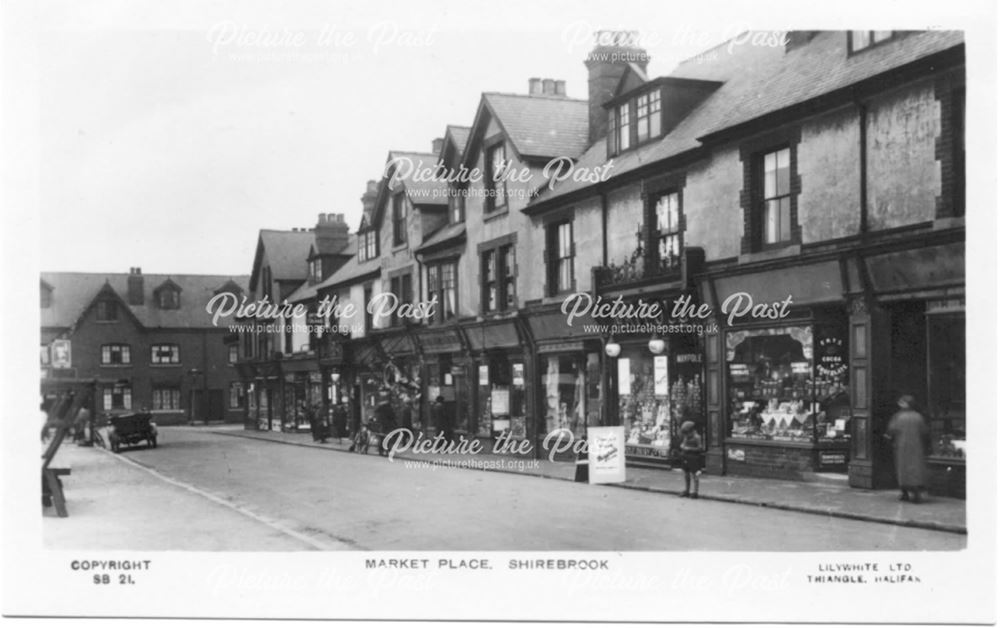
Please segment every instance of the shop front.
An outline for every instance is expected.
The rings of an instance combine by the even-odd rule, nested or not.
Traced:
[[[493,441],[507,433],[514,441],[539,439],[538,427],[529,421],[528,383],[531,377],[529,358],[532,354],[525,348],[530,346],[530,339],[513,319],[467,326],[466,334],[473,357],[474,385],[473,413],[467,417],[455,416],[456,430],[464,429],[470,439],[475,438],[482,443],[483,451],[492,451]]]
[[[471,395],[470,380],[468,373],[470,363],[464,350],[459,329],[455,326],[445,328],[433,328],[419,333],[418,337],[425,363],[423,378],[424,384],[421,396],[420,411],[420,425],[423,433],[431,438],[445,427],[434,422],[431,418],[430,409],[439,397],[443,398],[443,415],[456,418],[456,434],[468,437],[468,420]]]
[[[966,416],[966,334],[964,264],[964,241],[930,242],[925,246],[881,253],[865,259],[874,299],[858,308],[857,323],[871,347],[869,353],[883,360],[871,362],[874,382],[881,382],[884,393],[872,399],[875,411],[871,428],[871,476],[861,475],[859,485],[884,488],[896,486],[891,448],[884,436],[889,419],[896,410],[895,402],[904,393],[914,397],[929,426],[928,487],[932,493],[965,498],[968,431]],[[952,234],[953,240],[962,234]]]
[[[835,308],[818,312],[810,319],[789,321],[779,326],[752,326],[730,329],[725,332],[725,343],[729,409],[725,452],[728,471],[732,473],[797,478],[812,472],[836,472],[846,474],[850,451],[851,418],[848,382],[847,327],[844,314]]]
[[[533,384],[537,392],[535,413],[538,418],[535,445],[543,457],[550,454],[545,446],[547,438],[551,447],[563,453],[564,457],[573,455],[568,445],[569,441],[586,439],[587,427],[605,425],[605,396],[603,382],[603,343],[599,335],[594,332],[595,326],[592,318],[584,316],[568,324],[566,315],[558,309],[541,309],[527,312],[525,318],[536,347],[536,377]]]
[[[667,466],[676,460],[681,425],[687,421],[693,422],[699,434],[705,435],[705,426],[703,396],[704,376],[702,369],[700,342],[697,334],[680,333],[670,335],[665,339],[660,337],[626,338],[619,343],[610,343],[606,349],[611,360],[614,392],[613,397],[618,420],[625,427],[626,445],[626,459],[630,464]]]

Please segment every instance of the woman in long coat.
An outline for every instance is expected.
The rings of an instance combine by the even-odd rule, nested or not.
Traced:
[[[894,450],[897,478],[901,491],[900,500],[919,503],[926,483],[927,472],[926,457],[930,442],[929,428],[923,416],[915,410],[915,399],[909,395],[903,395],[898,402],[900,410],[895,413],[888,424],[887,433],[892,440]]]

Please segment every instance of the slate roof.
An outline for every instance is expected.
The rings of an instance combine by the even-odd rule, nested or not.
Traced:
[[[370,273],[379,271],[381,267],[381,258],[377,257],[360,263],[357,253],[358,239],[357,234],[351,234],[347,248],[344,251],[345,255],[350,253],[351,257],[336,271],[329,277],[322,282],[311,287],[317,291],[321,289],[350,283],[354,280]],[[296,299],[308,298],[300,295]],[[298,290],[291,296],[296,296],[299,292]]]
[[[127,305],[127,287],[128,273],[42,272],[41,280],[52,287],[50,308],[40,308],[41,327],[66,328],[71,327],[91,304],[107,282],[144,327],[208,328],[213,327],[210,315],[205,308],[209,300],[229,282],[235,282],[245,294],[249,280],[248,276],[164,274],[143,274],[144,305]],[[169,310],[159,309],[153,292],[167,281],[173,281],[180,289],[180,308]]]
[[[452,125],[447,125],[446,130],[446,135],[450,134],[456,145],[458,154],[461,154],[464,150],[468,142],[469,137],[471,133],[471,128],[467,127]]]
[[[307,259],[311,248],[315,242],[315,234],[312,230],[299,231],[277,230],[265,230],[260,230],[260,239],[266,251],[273,278],[277,280],[287,280],[306,279],[308,271]]]
[[[447,225],[438,230],[416,248],[416,252],[421,252],[431,250],[438,246],[460,238],[464,236],[466,231],[464,222]]]
[[[439,179],[425,180],[429,177],[408,177],[400,180],[409,199],[414,205],[447,205],[448,201],[447,192],[447,183]],[[439,157],[431,153],[422,153],[402,151],[390,151],[387,163],[391,160],[401,158],[410,159],[415,169],[433,169],[439,161]],[[413,180],[417,178],[422,180]]]
[[[521,95],[496,93],[484,93],[483,97],[486,104],[508,136],[518,154],[524,157],[547,158],[562,156],[574,157],[581,154],[587,147],[589,127],[589,107],[587,101],[562,97]]]
[[[924,31],[911,33],[849,56],[846,49],[847,39],[845,31],[821,31],[806,44],[786,52],[780,47],[742,45],[729,52],[727,42],[682,63],[669,76],[673,77],[720,81],[724,84],[712,93],[667,135],[659,141],[614,156],[609,180],[646,165],[701,147],[705,135],[718,132],[886,72],[894,68],[963,43],[962,33],[954,31]],[[528,208],[592,185],[567,179],[550,190],[546,185]],[[606,141],[602,137],[579,158],[577,166],[581,168],[595,168],[607,162]]]

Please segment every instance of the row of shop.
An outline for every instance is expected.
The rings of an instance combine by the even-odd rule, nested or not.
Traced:
[[[715,317],[710,321],[652,321],[609,321],[577,320],[570,326],[556,305],[523,310],[516,316],[494,320],[464,320],[448,326],[394,329],[351,340],[327,335],[316,356],[240,364],[247,388],[247,427],[274,430],[307,429],[300,409],[305,402],[329,414],[338,402],[345,404],[352,431],[387,404],[398,418],[411,403],[414,424],[430,436],[440,430],[430,406],[439,397],[457,435],[490,442],[508,431],[512,439],[531,441],[533,455],[547,458],[546,437],[558,431],[562,438],[584,438],[587,426],[624,425],[630,464],[671,464],[681,423],[692,420],[706,439],[708,472],[800,479],[819,473],[843,474],[857,487],[883,487],[893,484],[890,448],[882,435],[900,394],[912,394],[922,401],[932,430],[932,490],[964,496],[966,435],[965,390],[964,244],[953,236],[931,246],[903,246],[869,255],[841,255],[750,271],[705,272],[685,283],[641,288],[641,299],[669,302],[685,292],[719,313],[722,299],[738,291],[750,293],[757,302],[779,302],[791,295],[793,306],[781,320]],[[625,286],[616,292],[626,298],[639,298]]]

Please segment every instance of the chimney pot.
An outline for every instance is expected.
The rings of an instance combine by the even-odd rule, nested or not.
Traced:
[[[436,155],[440,154],[443,146],[444,140],[443,138],[435,138],[432,142],[432,154]]]
[[[554,95],[555,91],[554,84],[554,80],[550,78],[545,78],[547,79],[543,79],[543,91],[542,89],[544,95]]]
[[[529,78],[529,95],[535,96],[536,95],[540,95],[542,92],[542,79],[538,78]]]
[[[560,96],[566,96],[566,80],[555,80],[555,95]]]

